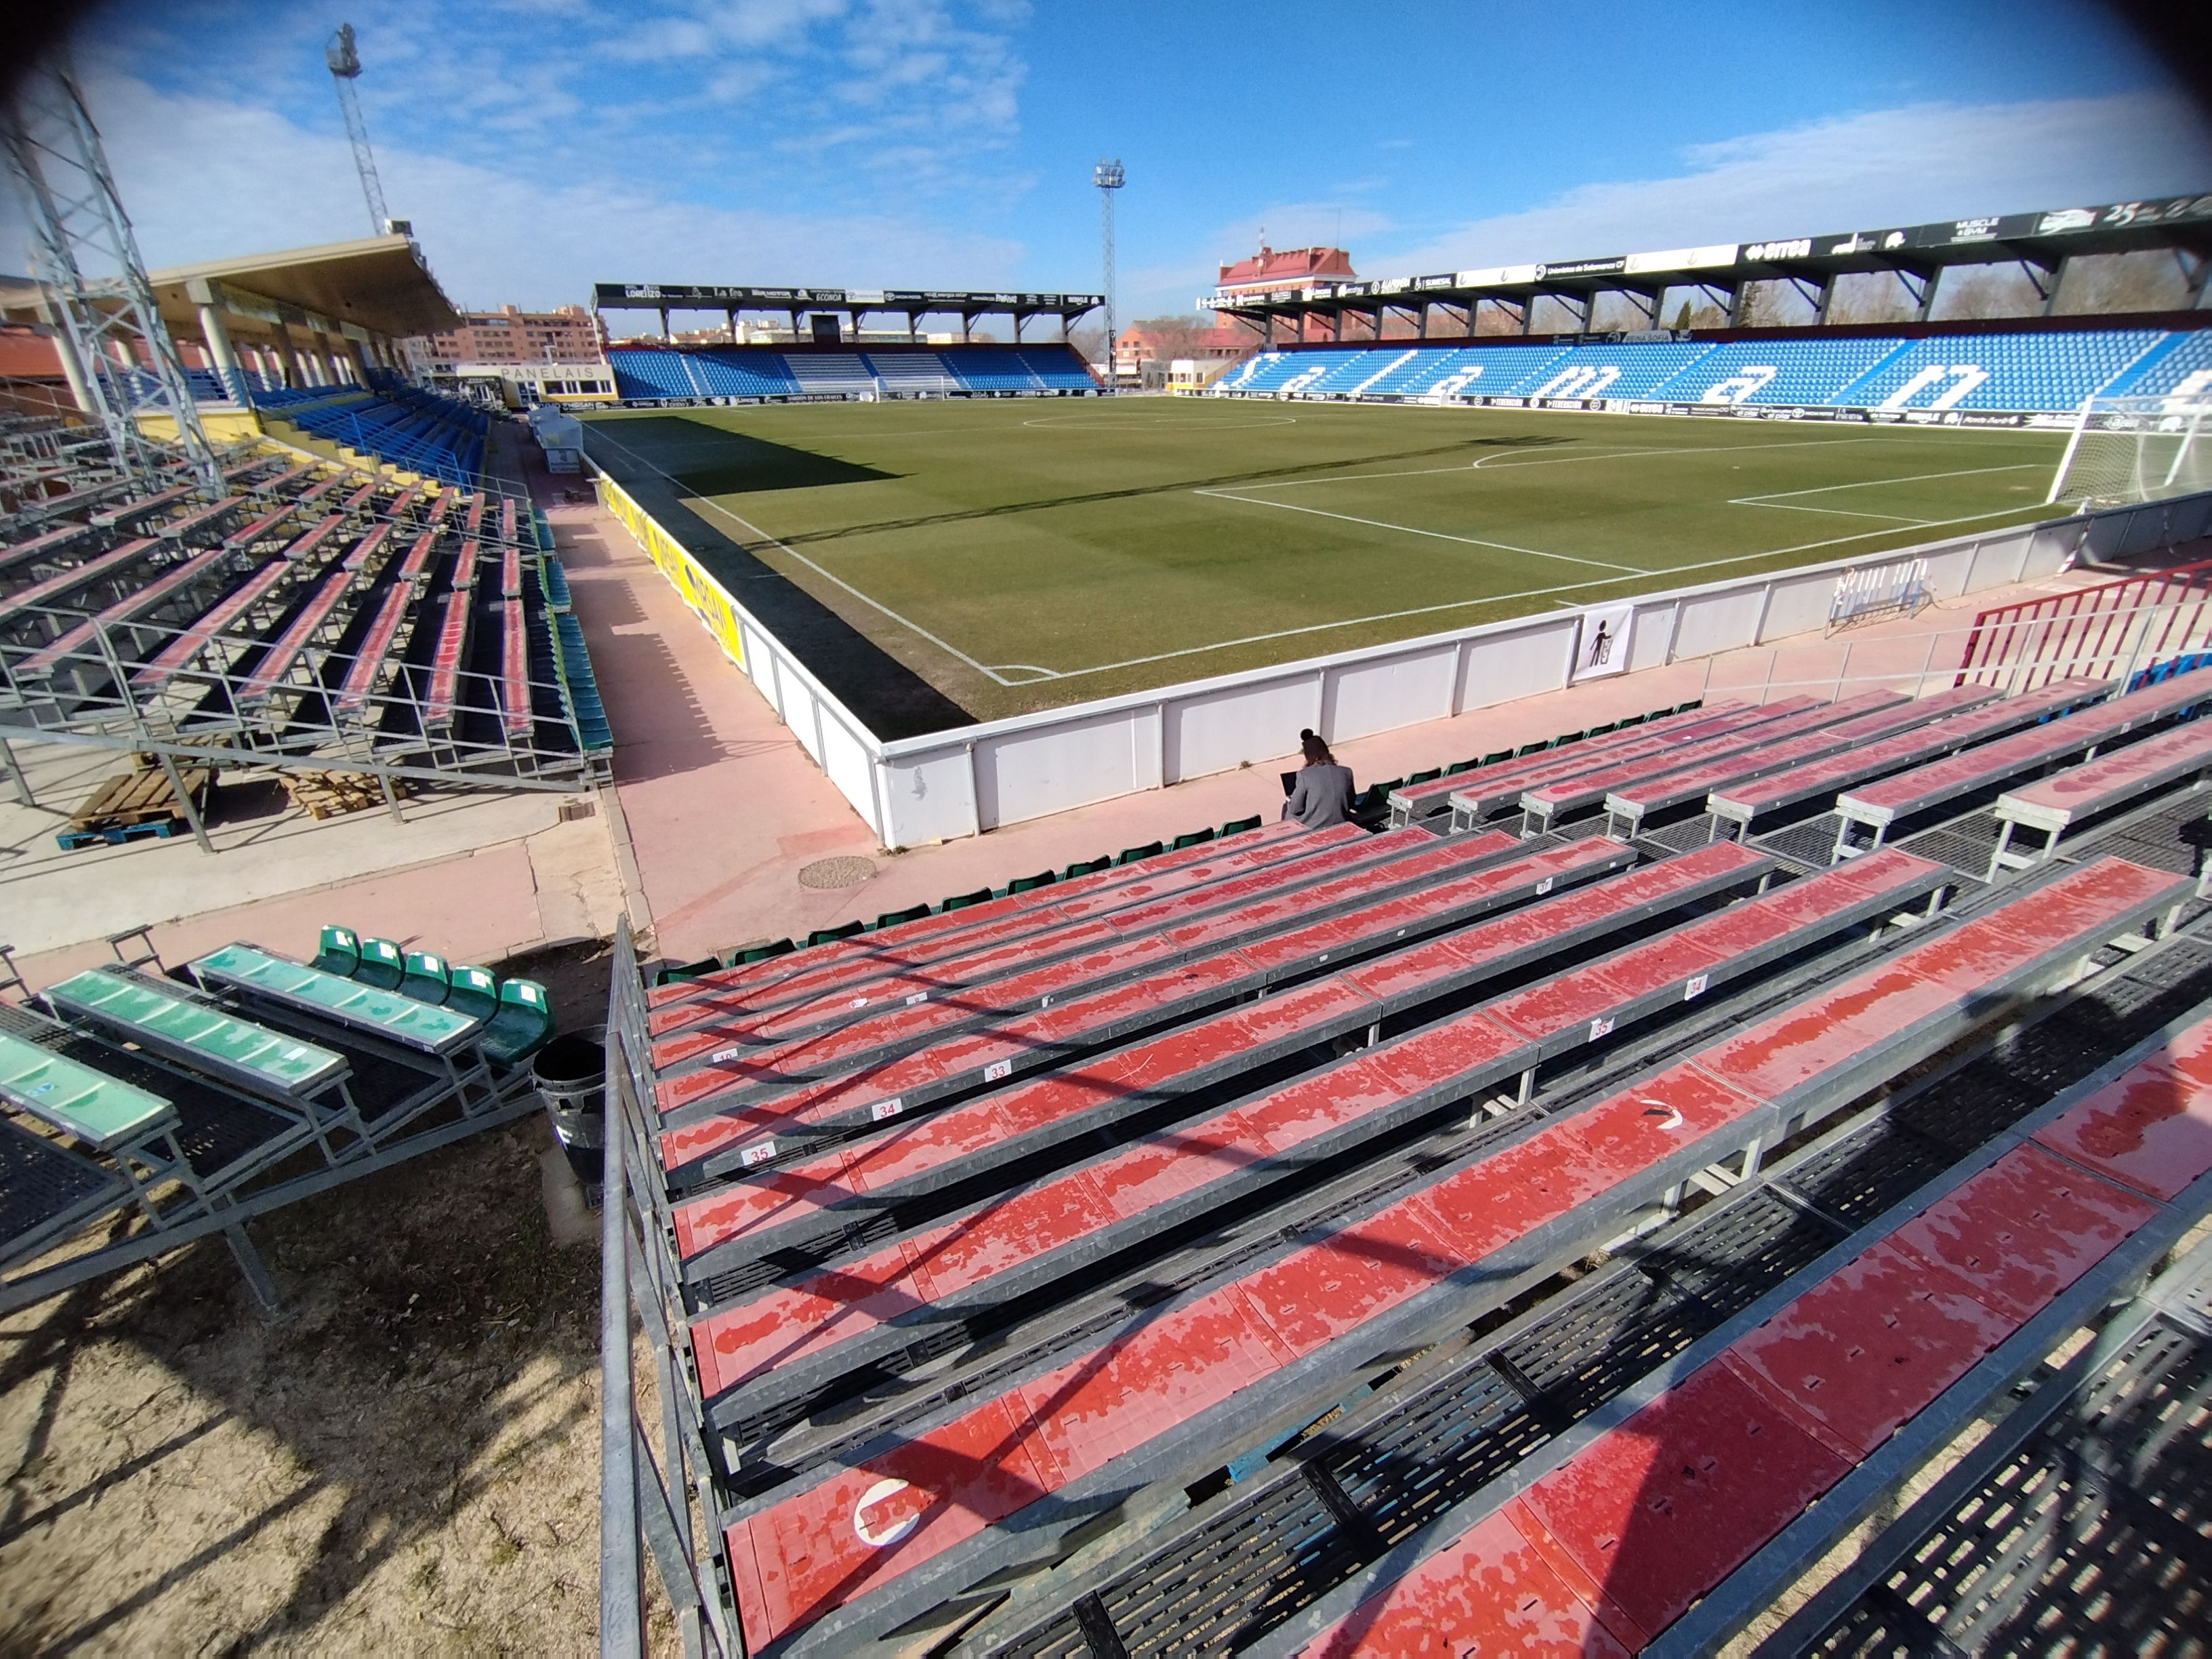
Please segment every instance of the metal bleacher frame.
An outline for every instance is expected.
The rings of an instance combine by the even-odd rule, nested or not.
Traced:
[[[0,1031],[70,1056],[94,1072],[172,1100],[177,1110],[157,1127],[155,1155],[114,1154],[121,1176],[95,1202],[9,1243],[9,1275],[0,1279],[0,1313],[31,1305],[63,1291],[220,1234],[256,1300],[265,1310],[278,1305],[277,1289],[245,1229],[253,1218],[538,1111],[540,1100],[527,1066],[495,1079],[472,1046],[457,1060],[429,1059],[357,1030],[160,975],[155,957],[126,958],[120,937],[113,943],[118,963],[100,971],[112,980],[222,1014],[269,1034],[314,1045],[344,1063],[330,1081],[289,1098],[241,1075],[227,1077],[184,1045],[154,1048],[128,1026],[72,1018],[53,1005],[40,1012],[0,1004]],[[85,1230],[103,1217],[135,1214],[134,1225],[121,1236],[93,1239]],[[45,1159],[82,1157],[8,1122],[9,1139],[33,1139]],[[246,1147],[223,1164],[202,1165],[214,1151]]]
[[[1316,1418],[1302,1395],[1297,1424],[1277,1422],[1273,1398],[1237,1398],[1241,1411],[1218,1455],[1225,1461],[1185,1492],[1184,1479],[1197,1465],[1188,1454],[1132,1465],[1122,1483],[1137,1482],[1109,1516],[1052,1543],[1071,1522],[1066,1505],[1007,1523],[1026,1541],[981,1550],[956,1544],[957,1571],[931,1571],[928,1557],[899,1568],[890,1599],[868,1592],[866,1606],[774,1635],[767,1651],[890,1650],[902,1644],[981,1656],[1244,1650],[1294,1651],[1287,1621],[1325,1598],[1348,1577],[1392,1555],[1404,1533],[1346,1546],[1371,1524],[1369,1498],[1354,1503],[1328,1472],[1329,1458],[1364,1455],[1365,1437],[1475,1370],[1517,1425],[1498,1431],[1505,1437],[1486,1452],[1440,1443],[1399,1449],[1405,1466],[1450,1489],[1445,1507],[1472,1503],[1478,1489],[1528,1482],[1541,1473],[1547,1457],[1563,1456],[1715,1352],[1758,1309],[1771,1310],[1850,1241],[1864,1243],[1869,1224],[1945,1181],[1955,1182],[2123,1068],[2161,1026],[2185,1022],[2212,994],[2212,912],[2200,884],[2211,834],[2197,835],[2205,818],[2204,795],[2189,787],[2146,790],[2100,817],[2030,870],[1970,866],[1927,847],[1938,865],[1948,864],[1953,908],[1936,927],[1939,939],[2113,854],[2200,885],[2167,884],[2160,906],[2173,905],[2162,926],[2113,936],[2079,961],[2018,994],[2005,992],[1934,1048],[1889,1044],[1879,1074],[1839,1088],[1836,1117],[1802,1122],[1778,1147],[1753,1143],[1685,1174],[1666,1167],[1675,1185],[1641,1194],[1638,1213],[1592,1211],[1577,1249],[1592,1248],[1611,1229],[1610,1259],[1587,1278],[1555,1279],[1566,1257],[1513,1267],[1481,1304],[1493,1311],[1462,1334],[1412,1340],[1395,1368],[1339,1391],[1344,1396]],[[823,1262],[826,1279],[888,1255],[876,1242],[938,1225],[927,1208],[895,1220],[885,1205],[855,1200],[844,1209],[810,1210],[819,1200],[795,1183],[811,1143],[782,1144],[788,1127],[769,1117],[688,1165],[663,1164],[675,1126],[701,1121],[671,1103],[687,1071],[723,1066],[730,1086],[708,1097],[738,1121],[779,1090],[807,1090],[825,1073],[775,1071],[776,1044],[830,1041],[882,1015],[838,1010],[835,1000],[853,994],[897,1002],[904,971],[933,975],[956,961],[933,946],[913,951],[914,969],[879,969],[879,982],[866,976],[867,936],[823,950],[821,969],[802,953],[740,979],[737,994],[692,983],[655,992],[648,1005],[625,929],[609,1018],[609,1194],[604,1235],[606,1298],[602,1304],[607,1413],[604,1427],[602,1642],[605,1651],[633,1651],[629,1633],[638,1626],[637,1572],[649,1553],[677,1614],[686,1651],[734,1654],[753,1650],[741,1634],[732,1573],[739,1570],[722,1531],[792,1493],[789,1525],[808,1525],[804,1502],[823,1470],[883,1454],[936,1425],[950,1425],[945,1401],[984,1401],[1051,1358],[1054,1364],[1082,1352],[1085,1339],[1063,1351],[1048,1334],[1056,1321],[1087,1330],[1088,1314],[1141,1290],[1151,1298],[1195,1295],[1188,1287],[1213,1282],[1186,1267],[1197,1246],[1132,1258],[1006,1328],[987,1327],[1027,1369],[1005,1372],[972,1352],[946,1370],[925,1335],[885,1375],[914,1380],[836,1407],[786,1445],[758,1438],[740,1448],[728,1437],[786,1395],[815,1406],[842,1397],[810,1395],[810,1376],[860,1376],[877,1353],[894,1354],[898,1338],[875,1331],[871,1312],[842,1351],[859,1364],[816,1358],[754,1398],[734,1400],[694,1386],[694,1350],[714,1338],[717,1304],[738,1311],[757,1307],[765,1283],[742,1259],[774,1251],[773,1278],[803,1291],[803,1261]],[[1911,947],[1929,924],[1899,912],[1889,930],[1719,981],[1664,1026],[1583,1053],[1580,1040],[1548,1051],[1545,1084],[1492,1124],[1560,1120],[1579,1104],[1615,1096],[1624,1087],[1753,1018],[1823,992],[1842,975],[1871,969]],[[799,1208],[737,1255],[686,1260],[676,1216],[712,1184],[754,1161],[740,1154],[771,1132],[778,1143],[760,1152]],[[1998,1394],[2112,1296],[2154,1265],[2212,1199],[2212,1176],[2191,1188],[2185,1203],[2093,1273],[2046,1319],[2025,1326],[2002,1352],[2016,1369],[1990,1383]],[[1411,1176],[1401,1154],[1334,1174],[1334,1152],[1318,1160],[1331,1167],[1299,1200],[1306,1210],[1240,1200],[1206,1235],[1205,1261],[1238,1261],[1246,1234],[1295,1228],[1341,1210],[1352,1193],[1406,1192]],[[1717,1620],[1734,1596],[1747,1606],[1753,1595],[1771,1597],[1825,1552],[1828,1540],[1791,1530],[1696,1607],[1697,1618]],[[1714,836],[1711,811],[1696,813],[1687,798],[1666,797],[1665,823],[1628,843],[1646,858],[1692,854]],[[1520,842],[1530,852],[1619,845],[1586,787],[1548,833]],[[660,1433],[653,1437],[637,1419],[630,1377],[630,1318],[641,1319],[653,1352]],[[1461,1127],[1422,1129],[1413,1170],[1431,1170],[1467,1155],[1486,1126],[1483,1112]],[[2180,687],[2142,704],[2141,732],[2172,730],[2197,701]],[[1528,834],[1518,813],[1457,825],[1452,837],[1437,820],[1414,833],[1479,844],[1501,830]],[[1940,1413],[1884,1455],[1909,1462],[1907,1475],[1944,1443]],[[2048,702],[2094,708],[2119,685],[2097,686],[2093,696],[2059,688],[2031,700],[2063,738],[2059,712]],[[671,1035],[684,1030],[684,1008],[706,1011],[719,1035],[700,1036],[672,1068]],[[1704,1651],[1718,1626],[1685,1620],[1665,1636],[1669,1651]],[[1863,858],[1833,865],[1817,858],[1785,874],[1784,895],[1814,875],[1834,878],[1865,866]],[[711,1042],[761,1042],[766,1069],[750,1072]],[[1397,949],[1354,927],[1340,946],[1356,963],[1365,951]],[[972,1005],[1000,1009],[1008,1052],[1024,1042],[1011,1006],[989,994]],[[900,1062],[880,1045],[854,1044],[844,1060],[873,1066]],[[828,1352],[800,1322],[776,1336],[817,1357]],[[972,923],[944,919],[902,924],[956,939]],[[1592,745],[1585,763],[1595,773],[1628,744]],[[1474,792],[1486,767],[1461,770],[1449,793]],[[1023,933],[1010,935],[1010,965],[991,971],[1020,974]],[[993,1147],[985,1161],[1020,1165],[1023,1149]],[[734,1346],[716,1351],[744,1355],[750,1326],[729,1325]],[[1850,1525],[1841,1502],[1817,1505],[1814,1516]],[[1099,1146],[1131,1145],[1101,1115]],[[1027,1283],[1018,1277],[994,1282],[1018,1302]],[[1048,1166],[1055,1173],[1091,1167],[1065,1155]],[[681,1167],[711,1184],[669,1185]],[[723,1369],[742,1393],[748,1376],[769,1374]],[[1859,1474],[1837,1489],[1856,1504]],[[866,1115],[866,1088],[845,1109]],[[957,967],[943,983],[949,991],[966,982]],[[1589,1035],[1612,1031],[1613,1018],[1601,1016]],[[1498,1079],[1476,1088],[1474,1099],[1496,1092]],[[1003,1182],[976,1192],[1016,1195]],[[975,1046],[964,1064],[998,1050]],[[1773,853],[1756,840],[1738,853]],[[1203,1127],[1168,1113],[1176,1129]],[[1972,1401],[1978,1412],[1991,1397],[1987,1388]],[[846,972],[827,964],[847,958],[856,965]],[[1246,948],[1239,938],[1224,935],[1231,950]],[[1438,921],[1439,937],[1462,925]],[[763,1553],[758,1571],[778,1571]]]
[[[611,742],[542,514],[493,485],[471,487],[467,514],[453,513],[453,492],[243,446],[224,458],[234,478],[289,469],[242,488],[264,494],[248,530],[225,534],[246,495],[213,519],[189,490],[159,510],[202,523],[174,556],[235,575],[260,557],[266,562],[216,606],[221,628],[102,618],[99,598],[87,606],[16,605],[9,615],[13,643],[0,643],[0,762],[27,805],[31,789],[8,744],[56,744],[151,756],[173,772],[181,763],[356,773],[377,779],[396,817],[396,780],[474,788],[582,791],[611,776]],[[434,624],[438,602],[424,594],[444,546],[453,547],[457,579],[477,546],[504,568],[503,592],[478,598],[472,582],[460,588],[492,672],[469,672],[459,660],[434,676],[420,637]],[[303,480],[320,471],[349,482],[346,499],[319,519],[287,525]],[[384,621],[367,643],[380,655],[362,661],[337,648],[343,640]],[[281,619],[312,586],[314,602],[281,628]],[[393,597],[411,589],[405,626]],[[146,501],[119,509],[146,517]]]

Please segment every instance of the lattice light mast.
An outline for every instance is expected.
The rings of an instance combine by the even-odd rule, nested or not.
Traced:
[[[1125,183],[1124,169],[1120,160],[1103,160],[1094,167],[1093,182],[1101,192],[1102,208],[1103,323],[1105,334],[1104,359],[1108,392],[1119,389],[1115,363],[1115,194]]]
[[[380,183],[359,103],[356,83],[362,70],[352,24],[343,23],[326,47],[325,53],[372,223],[372,234],[384,234],[388,217]]]
[[[221,473],[174,344],[155,300],[142,258],[80,86],[65,58],[58,54],[21,78],[13,103],[0,113],[0,148],[30,211],[31,260],[72,386],[87,415],[102,427],[118,473],[145,483],[173,474],[179,461],[207,489],[220,490]],[[147,434],[141,420],[165,416],[177,434],[175,452]]]

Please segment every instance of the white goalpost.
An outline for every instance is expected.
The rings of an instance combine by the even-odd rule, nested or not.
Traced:
[[[2055,473],[2048,503],[2064,501],[2081,507],[2126,505],[2212,489],[2212,392],[2195,391],[2157,396],[2094,398],[2086,401]]]

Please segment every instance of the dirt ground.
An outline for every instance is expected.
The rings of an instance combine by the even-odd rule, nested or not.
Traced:
[[[264,1218],[252,1232],[285,1299],[275,1319],[258,1315],[222,1244],[211,1241],[0,1321],[0,1651],[198,1654],[247,1650],[583,1653],[596,1648],[599,1516],[596,1245],[555,1245],[541,1186],[541,1158],[553,1143],[544,1117],[533,1116]],[[590,982],[606,983],[604,955],[568,951],[564,959],[510,966],[549,980],[565,1025],[597,1023]],[[664,1613],[653,1629],[657,1650],[674,1645]]]

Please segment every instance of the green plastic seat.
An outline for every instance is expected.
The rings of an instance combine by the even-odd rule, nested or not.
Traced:
[[[1116,866],[1124,866],[1158,854],[1165,850],[1163,842],[1156,841],[1143,845],[1123,849],[1112,861]]]
[[[511,1069],[549,1041],[553,1033],[553,1018],[548,994],[541,984],[525,979],[514,979],[501,982],[497,1007],[483,1028],[481,1041],[485,1055],[495,1066]]]
[[[1177,850],[1209,842],[1215,839],[1216,832],[1212,828],[1208,827],[1201,830],[1176,836],[1171,844],[1170,850]]]
[[[360,940],[360,962],[351,977],[381,990],[398,990],[405,974],[404,954],[396,944],[382,939],[365,938]]]
[[[733,967],[767,960],[793,951],[798,948],[794,941],[787,936],[766,945],[745,948],[734,953],[730,964]]]
[[[1036,890],[1055,883],[1059,878],[1052,870],[1048,869],[1033,875],[1012,879],[1006,890],[1009,894],[1018,894]]]
[[[449,969],[449,988],[446,1007],[480,1019],[489,1019],[497,1010],[499,1004],[499,980],[489,970],[476,965]]]
[[[1506,750],[1493,751],[1486,755],[1480,764],[1485,767],[1501,763],[1514,758],[1514,752],[1510,749]]]
[[[1371,786],[1370,792],[1379,799],[1386,799],[1390,793],[1406,785],[1409,781],[1403,777],[1378,782]]]
[[[1616,729],[1624,730],[1641,725],[1651,716],[1640,714],[1625,717],[1618,721]]]
[[[320,971],[347,978],[354,977],[361,960],[360,940],[349,928],[326,924],[320,931],[318,953],[308,965]]]
[[[1602,735],[1603,732],[1611,728],[1594,727],[1560,734],[1553,739],[1553,747],[1556,748],[1583,740],[1587,737]]]
[[[1407,785],[1418,785],[1438,780],[1443,775],[1443,769],[1439,768],[1422,770],[1407,775],[1405,781]]]
[[[1524,757],[1545,751],[1551,746],[1550,740],[1539,740],[1521,745],[1516,752],[1516,758]]]
[[[1262,822],[1261,816],[1255,815],[1251,817],[1225,823],[1220,827],[1219,835],[1224,837],[1243,833],[1260,828]]]
[[[926,902],[902,909],[884,912],[879,915],[874,925],[878,930],[921,919],[930,914],[930,906]]]
[[[994,895],[988,887],[966,893],[946,896],[939,906],[940,912],[949,912],[972,907],[989,901]]]
[[[1481,763],[1479,759],[1470,758],[1449,763],[1444,769],[1444,776],[1455,776],[1478,769]]]
[[[805,942],[809,947],[823,945],[854,936],[864,930],[864,924],[856,919],[851,921],[831,927],[811,930]]]
[[[1589,728],[1586,736],[1593,738],[1606,735],[1612,732],[1617,729],[1617,722],[1607,722]]]
[[[711,956],[685,963],[665,966],[655,972],[654,981],[655,988],[698,980],[720,970],[722,965],[718,957]]]
[[[434,1006],[445,1005],[451,992],[449,968],[443,958],[431,952],[409,951],[404,958],[404,975],[398,990],[410,1000]]]
[[[1704,706],[1702,698],[1686,701],[1677,705],[1673,712],[1677,714],[1695,711]]]
[[[1061,879],[1072,879],[1111,868],[1114,861],[1111,858],[1103,856],[1091,860],[1073,862],[1065,867],[1061,873]]]

